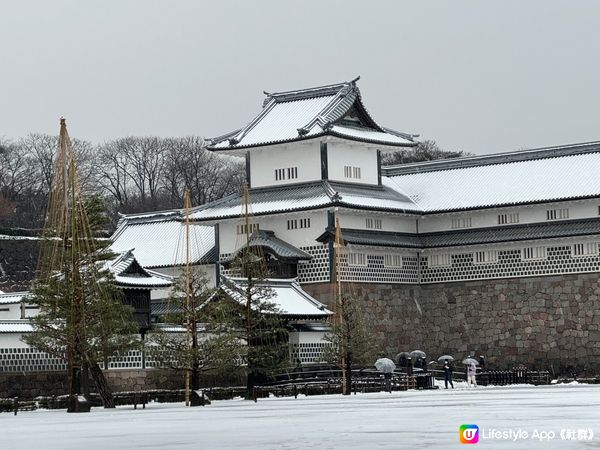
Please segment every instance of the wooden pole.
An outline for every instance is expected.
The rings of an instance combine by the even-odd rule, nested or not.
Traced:
[[[339,336],[340,367],[342,371],[342,391],[343,395],[350,395],[351,391],[351,341],[351,325],[349,321],[347,299],[345,299],[342,290],[341,255],[344,245],[339,218],[336,218],[335,237],[335,260],[336,288],[336,318]]]
[[[247,390],[247,398],[254,394],[254,372],[252,353],[250,349],[253,344],[252,339],[252,319],[251,314],[252,292],[252,263],[249,244],[250,236],[249,190],[247,181],[244,181],[243,190],[243,208],[244,222],[243,224],[246,238],[245,247],[243,254],[243,260],[242,269],[245,273],[247,279],[246,294],[246,331],[248,351],[248,358],[247,365],[248,369]]]
[[[186,327],[187,347],[189,355],[186,362],[188,363],[185,372],[185,405],[190,407],[190,377],[193,364],[192,359],[192,328],[191,293],[192,288],[191,283],[190,256],[190,243],[189,239],[190,233],[189,225],[190,227],[189,214],[191,205],[189,189],[186,189],[184,195],[184,206],[185,256],[185,264],[184,269],[186,297]]]

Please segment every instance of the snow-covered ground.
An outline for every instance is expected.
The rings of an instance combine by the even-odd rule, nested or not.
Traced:
[[[260,400],[256,403],[240,400],[218,401],[207,407],[186,408],[180,404],[150,404],[145,410],[122,407],[115,410],[94,409],[91,414],[67,414],[63,411],[40,410],[17,415],[0,414],[0,448],[12,450],[25,449],[103,449],[114,450],[123,448],[184,449],[360,449],[463,448],[459,441],[459,427],[462,423],[479,425],[479,447],[504,449],[557,448],[563,449],[600,448],[600,386],[571,384],[535,387],[529,386],[495,387],[468,389],[463,385],[452,390],[419,391],[363,394],[348,396],[322,396]],[[527,437],[516,441],[488,439],[492,429],[501,434],[510,430],[529,433]],[[566,432],[591,429],[595,435],[592,440],[561,440],[561,431]],[[546,433],[553,433],[555,438],[545,441],[538,440]]]

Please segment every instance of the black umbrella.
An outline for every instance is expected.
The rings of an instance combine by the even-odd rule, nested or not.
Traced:
[[[403,359],[407,359],[411,358],[411,356],[409,352],[401,352],[396,355],[395,359],[397,362]]]

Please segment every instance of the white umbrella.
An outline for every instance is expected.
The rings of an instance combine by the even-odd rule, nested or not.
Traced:
[[[426,353],[420,350],[415,350],[411,352],[410,351],[410,356],[415,359],[422,358],[420,359],[425,359],[426,357]]]
[[[465,358],[462,362],[463,364],[468,365],[472,364],[477,365],[479,365],[479,362],[473,358],[468,357],[470,358]]]
[[[452,362],[454,361],[454,358],[452,356],[448,355],[443,355],[438,358],[438,362],[443,362],[447,361]]]
[[[391,373],[395,370],[396,366],[392,360],[388,358],[378,358],[374,365],[378,371],[382,372],[383,373]]]

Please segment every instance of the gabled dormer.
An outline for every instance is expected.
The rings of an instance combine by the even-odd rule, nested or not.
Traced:
[[[212,151],[246,157],[247,178],[252,188],[327,180],[363,185],[381,185],[380,168],[380,151],[388,152],[416,145],[413,135],[398,132],[382,127],[374,121],[363,104],[356,78],[348,82],[300,90],[266,94],[261,112],[245,127],[222,136],[208,140],[206,148]]]

